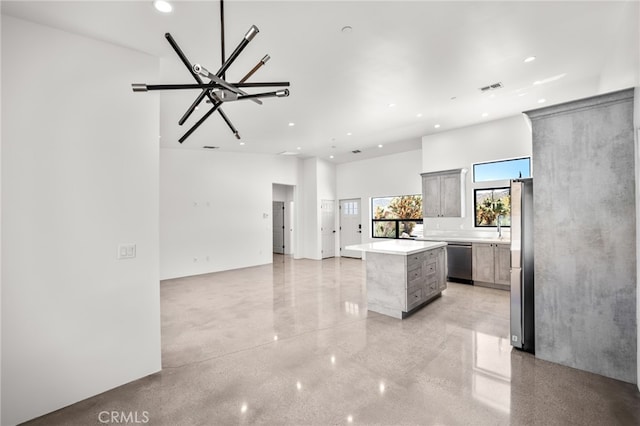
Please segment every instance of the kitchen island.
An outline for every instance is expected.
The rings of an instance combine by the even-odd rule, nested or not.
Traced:
[[[434,242],[407,240],[389,240],[378,242],[348,246],[347,249],[366,252],[366,278],[368,310],[401,319],[406,317],[424,306],[441,295],[442,290],[446,289],[447,268],[445,242]]]

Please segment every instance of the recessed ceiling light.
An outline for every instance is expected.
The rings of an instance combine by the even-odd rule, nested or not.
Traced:
[[[489,114],[487,112],[483,112],[485,113],[482,113],[482,117],[487,117]]]
[[[171,12],[173,7],[172,6],[168,1],[162,0],[154,0],[153,5],[157,11],[164,13],[169,13]]]
[[[496,97],[495,94],[492,94],[487,97],[491,98],[495,98]]]
[[[395,103],[391,103],[388,105],[391,109],[392,108],[396,107],[396,104]]]
[[[289,121],[288,126],[291,127],[295,126],[295,123],[291,122],[290,123]]]
[[[354,30],[353,29],[352,27],[347,25],[347,26],[342,27],[341,32],[344,33],[350,33]]]
[[[297,150],[301,150],[301,147],[297,147]]]
[[[246,145],[245,144],[245,142],[240,142],[239,144],[242,146]]]
[[[525,64],[526,63],[532,62],[536,60],[536,57],[534,56],[530,56],[524,59]]]
[[[435,123],[434,128],[438,129],[436,128],[440,128],[440,124],[436,124]]]
[[[522,97],[523,96],[527,95],[529,93],[525,92],[523,93],[518,94],[518,96]]]
[[[423,114],[422,113],[418,113],[416,116],[419,118],[423,116]]]
[[[332,155],[330,155],[330,159],[333,159],[335,157]]]
[[[348,132],[347,135],[347,136],[351,136],[352,134],[352,132]]]
[[[546,102],[546,99],[542,98],[538,100],[538,103],[542,103]]]
[[[382,148],[383,146],[384,145],[380,144],[379,143],[378,148]]]
[[[557,75],[541,80],[534,81],[533,85],[537,85],[549,83],[563,78],[567,75],[566,73],[562,73],[562,74]]]

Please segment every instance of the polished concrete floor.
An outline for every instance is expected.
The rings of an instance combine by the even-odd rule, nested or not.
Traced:
[[[100,413],[106,411],[137,415],[129,424],[172,425],[332,425],[365,424],[396,425],[640,425],[640,396],[636,386],[536,359],[532,355],[511,349],[508,338],[509,316],[509,292],[451,283],[443,296],[403,321],[367,311],[364,263],[356,259],[298,260],[274,255],[275,264],[161,282],[163,371],[104,393],[30,422],[39,425],[101,425]]]

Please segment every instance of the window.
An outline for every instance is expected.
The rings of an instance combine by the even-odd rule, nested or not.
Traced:
[[[473,164],[474,182],[480,182],[500,180],[506,180],[531,177],[531,159],[528,157],[522,158],[507,160],[482,163]]]
[[[342,206],[342,214],[344,215],[355,216],[359,215],[358,207],[359,203],[359,202],[355,201],[351,201],[349,202],[344,202]]]
[[[474,192],[475,227],[496,227],[498,223],[498,216],[500,216],[500,226],[509,227],[511,218],[510,211],[511,206],[510,199],[510,188],[489,188],[487,189],[476,189]]]
[[[397,196],[372,198],[372,238],[415,238],[416,234],[421,234],[422,226],[422,195],[407,195],[405,196]]]

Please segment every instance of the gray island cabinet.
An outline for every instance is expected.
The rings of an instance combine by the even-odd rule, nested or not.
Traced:
[[[366,252],[366,281],[368,310],[397,318],[402,319],[421,308],[439,296],[446,287],[447,268],[445,242],[432,242],[408,240],[393,240],[350,246],[346,248],[350,250],[357,250]]]

